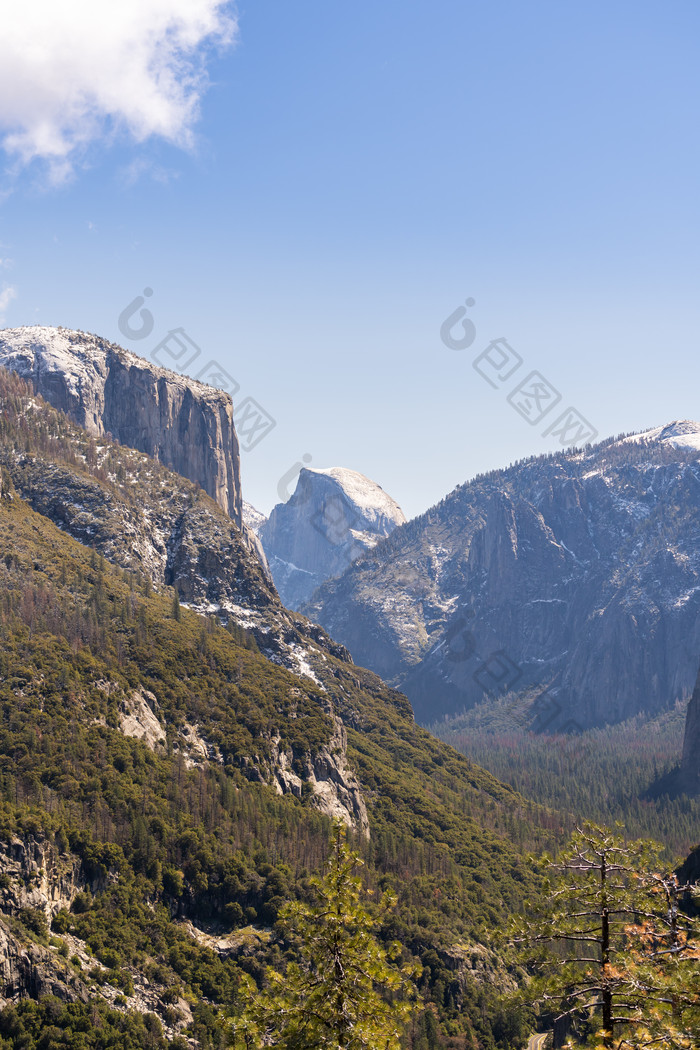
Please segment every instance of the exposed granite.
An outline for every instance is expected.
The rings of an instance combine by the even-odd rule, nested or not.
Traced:
[[[95,335],[62,328],[33,326],[0,330],[0,364],[30,380],[36,392],[96,437],[110,434],[122,444],[146,453],[177,473],[198,483],[239,525],[242,520],[242,503],[239,449],[233,421],[233,406],[229,395],[139,357]]]

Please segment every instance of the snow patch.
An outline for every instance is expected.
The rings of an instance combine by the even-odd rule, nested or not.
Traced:
[[[655,428],[621,439],[620,444],[637,443],[641,444],[655,442],[669,445],[676,448],[690,448],[700,452],[700,422],[688,420],[678,420],[664,426]]]
[[[246,501],[243,500],[242,515],[243,523],[256,535],[261,526],[267,521],[267,517]]]
[[[358,472],[347,468],[335,467],[322,469],[322,468],[305,468],[308,473],[330,477],[341,489],[346,497],[361,513],[364,518],[371,522],[376,521],[383,517],[398,525],[405,523],[406,518],[398,503],[375,482]]]

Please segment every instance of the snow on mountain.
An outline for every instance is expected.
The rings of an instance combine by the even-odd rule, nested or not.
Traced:
[[[347,468],[334,467],[325,469],[315,468],[305,468],[309,473],[323,475],[332,479],[343,492],[352,506],[357,509],[364,521],[380,530],[390,523],[395,527],[406,522],[405,515],[396,501],[384,491],[380,485],[358,472]]]
[[[325,580],[343,573],[355,558],[370,549],[406,520],[400,506],[375,482],[358,472],[347,468],[334,467],[325,469],[302,468],[294,493],[288,501],[273,508],[269,518],[260,528],[259,533],[275,583],[282,599],[289,608],[298,609]]]
[[[34,325],[0,330],[0,365],[9,369],[33,381],[40,375],[62,377],[66,388],[77,398],[84,386],[94,384],[96,378],[106,379],[108,370],[105,365],[106,350],[110,350],[116,353],[126,367],[142,369],[146,368],[158,378],[178,378],[189,387],[203,394],[213,392],[208,385],[158,365],[96,335],[66,328]]]
[[[544,455],[480,477],[454,490],[441,503],[375,545],[370,555],[357,558],[344,574],[323,584],[302,609],[350,649],[357,664],[369,667],[409,696],[419,721],[430,723],[514,688],[538,696],[531,726],[547,731],[609,724],[645,713],[655,714],[689,698],[696,677],[700,639],[700,422],[680,420],[629,437],[600,443],[592,449]]]
[[[664,426],[654,428],[625,438],[619,443],[645,443],[654,442],[670,445],[677,448],[692,448],[700,452],[700,422],[687,420],[678,420]]]
[[[267,520],[266,516],[251,505],[247,501],[243,500],[242,518],[244,525],[248,527],[253,533],[257,534],[259,529]]]
[[[31,326],[0,330],[0,365],[30,381],[35,391],[95,437],[110,434],[121,443],[160,460],[166,466],[201,485],[237,523],[241,522],[241,489],[239,449],[234,425],[232,400],[227,393],[160,366],[98,336],[61,327]]]

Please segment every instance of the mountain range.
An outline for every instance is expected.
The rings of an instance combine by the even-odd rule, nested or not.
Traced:
[[[266,519],[244,502],[231,398],[84,333],[35,327],[0,332],[0,1033],[32,1050],[49,1029],[62,1046],[223,1047],[223,1011],[238,1009],[241,974],[261,979],[265,965],[279,966],[288,949],[275,924],[284,901],[308,897],[308,876],[326,857],[330,818],[340,818],[361,855],[370,902],[392,887],[398,908],[377,922],[383,942],[400,941],[403,961],[417,968],[420,997],[410,1038],[414,1050],[508,1050],[526,1046],[531,1020],[515,993],[524,976],[492,935],[538,886],[528,854],[557,846],[573,824],[571,813],[532,802],[427,732],[419,723],[482,705],[518,703],[525,729],[574,734],[636,716],[651,719],[691,696],[698,660],[700,425],[683,422],[585,449],[536,458],[473,480],[411,523],[381,487],[351,469],[302,470],[293,496]],[[700,687],[689,705],[681,773],[685,790],[695,790],[700,739]]]
[[[697,672],[700,637],[700,424],[683,421],[637,435],[608,440],[594,447],[535,457],[461,485],[436,506],[401,527],[356,561],[340,578],[325,582],[303,609],[349,649],[355,659],[407,694],[420,721],[427,723],[467,710],[489,697],[515,693],[531,698],[527,724],[535,730],[572,731],[621,722],[640,713],[651,717],[690,697]]]
[[[507,998],[516,986],[508,961],[493,948],[491,933],[534,883],[525,852],[552,843],[563,821],[538,808],[417,726],[406,698],[352,662],[346,650],[305,618],[284,608],[258,556],[233,518],[200,487],[144,453],[87,430],[45,401],[28,378],[0,369],[0,839],[0,939],[2,947],[0,1034],[37,1031],[118,1033],[123,1046],[222,1046],[221,1008],[235,1006],[240,973],[259,973],[284,950],[273,925],[283,901],[304,896],[307,876],[324,860],[330,817],[343,819],[364,858],[369,889],[396,887],[400,904],[381,936],[402,941],[405,957],[420,966],[423,1002],[415,1029],[428,1047],[444,1046],[448,1033],[460,1044],[507,1048],[511,1031],[527,1032],[524,1012]]]

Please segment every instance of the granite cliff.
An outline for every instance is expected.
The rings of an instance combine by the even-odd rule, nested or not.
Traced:
[[[257,530],[276,586],[283,601],[289,608],[298,609],[325,580],[341,575],[357,557],[369,550],[406,520],[398,504],[377,484],[358,472],[343,468],[316,469],[302,468],[295,491],[288,502],[274,506],[269,518],[258,524]]]
[[[97,438],[110,434],[120,443],[148,454],[179,474],[198,484],[240,525],[242,509],[239,448],[234,426],[232,401],[228,394],[156,365],[97,336],[62,328],[32,326],[0,330],[0,364],[31,381],[34,391]]]
[[[616,723],[640,713],[653,715],[689,697],[696,677],[700,634],[700,424],[682,421],[636,436],[604,442],[597,447],[536,457],[462,485],[422,516],[401,527],[354,563],[342,578],[325,583],[302,609],[349,648],[355,660],[380,674],[410,696],[418,719],[426,724],[508,691],[529,693],[533,700],[531,728],[551,731]]]

